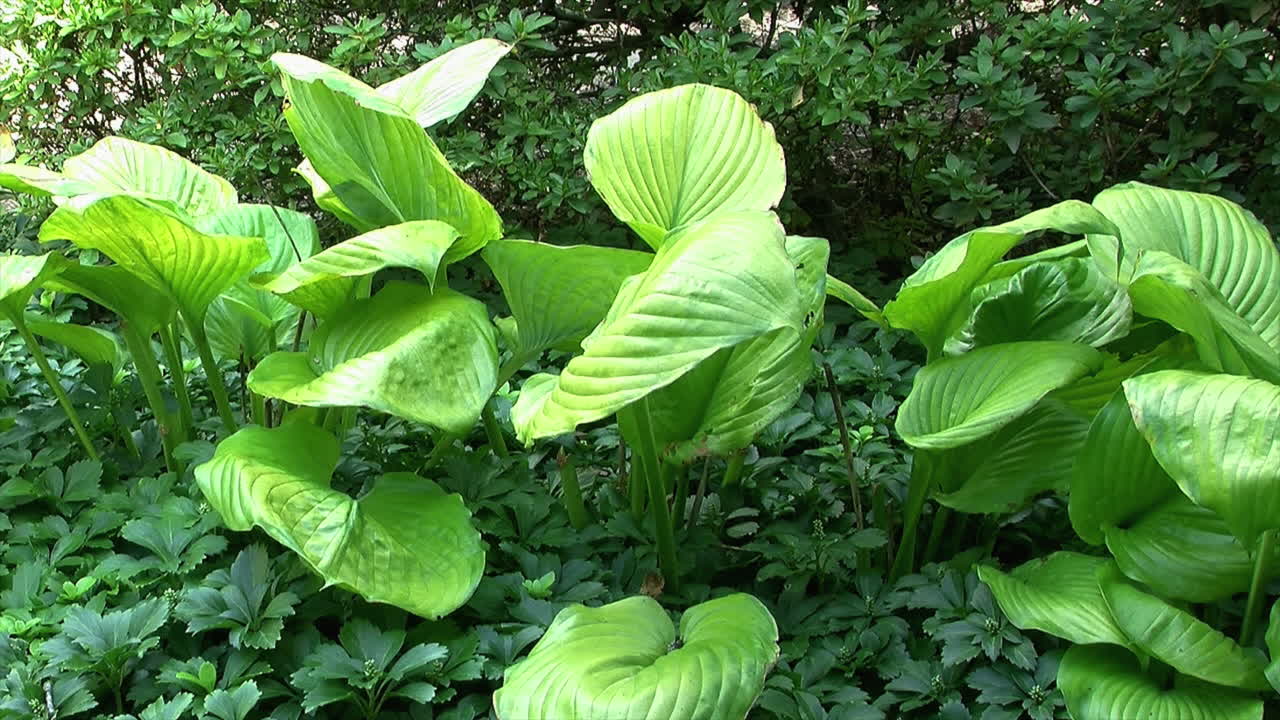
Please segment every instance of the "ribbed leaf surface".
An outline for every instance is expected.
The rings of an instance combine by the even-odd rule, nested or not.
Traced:
[[[395,102],[421,126],[427,128],[456,116],[478,95],[494,66],[511,51],[512,46],[494,39],[480,39],[455,48],[435,58],[411,72],[378,87],[377,92]]]
[[[1041,630],[1078,644],[1103,643],[1129,647],[1129,641],[1112,616],[1099,588],[1098,575],[1111,565],[1111,560],[1063,551],[1043,558],[1034,559],[1007,574],[988,566],[978,566],[979,576],[990,588],[1003,612],[1018,628]],[[1120,654],[1115,647],[1108,652]]]

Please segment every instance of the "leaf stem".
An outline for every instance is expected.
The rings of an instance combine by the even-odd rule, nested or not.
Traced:
[[[916,534],[925,503],[932,490],[934,473],[929,465],[930,461],[925,451],[919,451],[914,454],[907,498],[903,510],[903,522],[901,539],[890,574],[890,580],[895,581],[914,569]]]
[[[655,438],[647,398],[643,398],[636,403],[635,421],[638,433],[637,455],[642,465],[643,476],[647,483],[649,494],[649,510],[653,516],[661,570],[668,586],[674,590],[679,588],[679,569],[675,546],[671,515],[667,500],[667,486],[670,467],[658,457]]]
[[[161,392],[162,376],[153,351],[150,336],[145,336],[126,320],[121,325],[122,334],[134,363],[136,374],[157,424],[161,440],[166,466],[169,471],[181,476],[183,472],[183,468],[173,455],[180,432]]]
[[[426,460],[421,470],[424,472],[434,467],[444,456],[451,447],[455,441],[459,439],[460,435],[442,431],[437,437],[436,443]]]
[[[504,459],[508,458],[510,454],[506,444],[502,429],[496,418],[493,408],[493,398],[492,397],[485,403],[482,413],[482,419],[489,446],[497,456]]]
[[[227,433],[234,433],[238,426],[231,408],[227,388],[220,368],[212,353],[207,335],[201,322],[188,320],[188,329],[196,346],[199,356],[212,392],[217,409]]]
[[[829,363],[823,362],[823,368],[830,396],[838,426],[843,452],[847,477],[854,508],[856,529],[860,531],[865,528],[865,519],[859,485],[853,464],[853,455],[846,421],[843,412],[842,401],[833,371]]]
[[[708,480],[710,464],[710,458],[705,458],[701,475],[695,494],[694,500],[691,508],[686,526],[690,528],[694,527],[698,521],[705,496]]]
[[[582,530],[590,524],[590,514],[583,501],[577,468],[571,456],[566,454],[561,448],[555,458],[559,469],[560,483],[563,495],[563,500],[572,525],[576,530]]]
[[[734,452],[729,458],[723,478],[722,485],[726,487],[731,486],[739,481],[744,467],[746,450],[744,449]]]
[[[9,313],[9,317],[26,344],[29,351],[64,411],[68,419],[90,458],[97,461],[100,457],[82,423],[78,414],[61,384],[59,377],[54,373],[36,339],[27,327],[20,313]]]
[[[1240,638],[1240,644],[1246,646],[1250,643],[1259,619],[1271,557],[1274,551],[1276,529],[1271,529],[1262,533],[1258,544],[1250,587]]]
[[[160,328],[159,334],[172,380],[173,390],[178,402],[179,410],[179,426],[178,441],[182,442],[190,439],[194,423],[192,404],[181,353],[181,346],[173,324],[166,324]]]
[[[510,380],[523,366],[538,354],[524,351],[513,351],[512,356],[499,368],[495,385],[495,392]]]
[[[676,471],[676,484],[672,506],[673,528],[678,529],[683,528],[689,488],[689,468],[680,466]]]

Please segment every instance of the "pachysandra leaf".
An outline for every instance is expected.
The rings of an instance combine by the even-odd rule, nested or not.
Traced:
[[[750,595],[734,594],[705,602],[684,611],[678,636],[666,612],[651,597],[637,596],[593,609],[576,604],[561,611],[527,657],[506,671],[503,686],[493,696],[498,720],[561,720],[567,718],[591,718],[595,720],[743,720],[762,688],[766,676],[778,658],[777,627],[767,609]]]
[[[211,459],[193,471],[201,491],[232,530],[245,531],[256,525],[300,556],[329,584],[347,588],[374,602],[388,603],[427,618],[436,618],[455,610],[469,599],[484,572],[484,550],[479,533],[471,525],[470,514],[458,494],[447,494],[431,481],[404,472],[381,476],[370,493],[357,500],[328,486],[339,456],[339,444],[332,435],[306,422],[292,422],[270,430],[250,425],[220,443]]]
[[[1171,688],[1163,679],[1146,673],[1132,655],[1102,646],[1077,645],[1066,652],[1059,667],[1057,681],[1073,720],[1116,720],[1120,718],[1148,718],[1152,720],[1263,720],[1263,703],[1254,696],[1187,677],[1177,677]]]
[[[784,193],[786,178],[784,157],[771,126],[760,119],[750,104],[733,91],[694,83],[634,97],[614,112],[593,122],[584,151],[584,163],[591,182],[617,217],[632,227],[651,247],[660,248],[670,230],[725,212],[749,210],[766,211],[774,208]]]
[[[948,357],[926,365],[916,376],[911,392],[900,408],[896,427],[903,439],[913,447],[934,450],[959,447],[987,436],[1024,414],[1050,392],[1098,369],[1102,363],[1101,353],[1087,346],[1074,343],[1041,341],[1009,343],[980,348],[960,356]]]
[[[172,298],[190,322],[202,322],[205,311],[212,300],[269,258],[263,238],[205,234],[184,219],[149,201],[131,196],[119,195],[101,197],[89,196],[74,199],[60,206],[40,228],[40,241],[67,240],[84,249],[97,249],[142,281]]]
[[[512,45],[493,39],[480,39],[452,49],[411,72],[378,87],[377,92],[395,102],[425,129],[457,115],[469,105],[479,93],[495,65],[512,50]]]
[[[579,424],[601,419],[675,381],[711,355],[787,326],[801,331],[806,308],[796,283],[796,269],[785,251],[784,238],[776,217],[769,213],[726,213],[672,234],[644,274],[633,277],[623,284],[606,318],[583,343],[584,352],[570,361],[548,397],[539,399],[541,405],[517,431],[523,441],[569,432]]]
[[[476,251],[502,234],[501,220],[489,202],[457,176],[437,147],[410,113],[372,88],[338,70],[304,56],[278,53],[271,60],[281,71],[286,94],[290,102],[284,115],[305,156],[350,217],[358,220],[357,230],[365,231],[415,220],[438,220],[452,225],[463,238],[456,249],[459,258]]]
[[[989,586],[1001,609],[1013,624],[1020,628],[1041,630],[1078,644],[1105,643],[1130,648],[1130,642],[1115,620],[1103,597],[1098,580],[1099,574],[1111,566],[1111,560],[1071,552],[1061,551],[1045,557],[1032,560],[1006,574],[989,566],[978,566],[980,579]],[[1109,652],[1122,654],[1112,647]]]
[[[497,371],[496,337],[483,303],[441,287],[434,292],[423,286],[392,282],[371,298],[351,302],[337,317],[320,325],[312,336],[308,353],[278,352],[268,356],[248,376],[252,391],[299,405],[318,407],[363,406],[455,432],[464,432],[473,426],[495,386]]]
[[[505,239],[488,244],[482,254],[499,282],[517,323],[518,346],[522,353],[531,353],[554,347],[577,346],[605,317],[624,280],[628,277],[643,272],[655,258],[652,254],[622,249],[582,245],[558,246],[524,240]]]
[[[1280,527],[1280,437],[1275,430],[1280,423],[1280,387],[1261,380],[1229,375],[1206,374],[1180,370],[1164,370],[1126,380],[1124,389],[1136,426],[1149,443],[1158,462],[1191,500],[1219,514],[1233,533],[1251,552],[1261,532]]]
[[[1186,675],[1223,686],[1251,690],[1262,690],[1269,686],[1263,674],[1264,666],[1260,652],[1241,647],[1231,639],[1201,620],[1155,596],[1137,589],[1114,570],[1100,574],[1100,588],[1116,624],[1138,648]]]
[[[337,244],[301,261],[259,285],[264,289],[277,294],[322,318],[331,317],[348,302],[353,299],[359,278],[389,267],[407,267],[421,272],[429,285],[433,288],[439,270],[448,260],[449,252],[460,236],[452,226],[436,221],[411,221],[374,230]]]

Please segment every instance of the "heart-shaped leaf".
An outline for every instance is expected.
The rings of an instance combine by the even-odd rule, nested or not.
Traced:
[[[312,335],[308,353],[278,352],[266,357],[248,376],[252,391],[299,405],[318,407],[363,406],[458,433],[471,429],[495,387],[497,370],[496,337],[484,304],[442,287],[433,292],[424,286],[392,282],[371,298],[354,301],[333,319],[320,325]]]
[[[596,608],[574,605],[561,611],[527,657],[506,671],[503,686],[494,695],[494,706],[499,720],[561,720],[565,718],[704,720],[743,720],[763,686],[764,679],[778,658],[777,627],[767,609],[753,596],[738,594],[711,600],[684,611],[678,637],[667,613],[653,599],[641,595]]]
[[[427,618],[437,618],[458,608],[471,596],[484,571],[484,551],[480,536],[470,523],[470,514],[458,494],[447,494],[431,481],[404,472],[381,476],[371,492],[357,500],[328,486],[339,456],[339,444],[330,434],[305,422],[288,422],[279,428],[245,427],[219,444],[212,459],[194,469],[196,480],[205,497],[232,530],[245,531],[256,525],[304,559],[328,584],[347,588],[374,602],[386,602]]]
[[[1153,720],[1263,720],[1263,703],[1253,696],[1191,678],[1178,676],[1171,687],[1163,678],[1146,673],[1132,655],[1102,646],[1077,645],[1066,652],[1059,667],[1057,681],[1073,720],[1116,720],[1120,718],[1141,718]]]
[[[733,91],[694,83],[640,95],[607,116],[597,119],[589,131],[583,159],[590,181],[617,217],[628,224],[654,249],[661,247],[669,230],[722,213],[747,210],[767,211],[775,207],[785,190],[786,174],[782,147],[776,142],[772,126],[760,119],[750,104]]]

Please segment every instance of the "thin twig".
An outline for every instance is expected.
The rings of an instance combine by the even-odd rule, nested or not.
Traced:
[[[842,406],[842,402],[832,369],[829,363],[824,362],[823,367],[839,429],[843,449],[847,475],[854,506],[856,527],[860,532],[865,526],[865,521],[857,478],[853,468],[853,459],[850,441]]]

